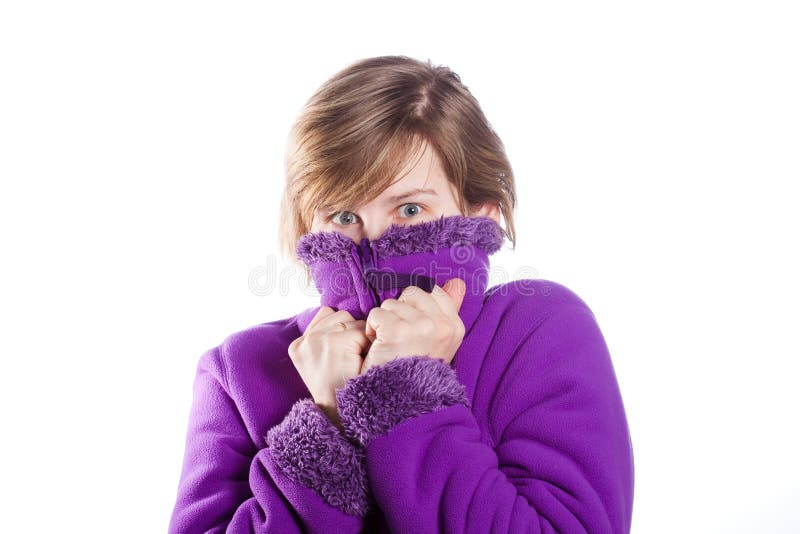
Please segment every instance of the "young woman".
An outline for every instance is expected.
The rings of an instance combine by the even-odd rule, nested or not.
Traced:
[[[360,60],[333,76],[310,99],[294,125],[287,154],[287,177],[280,231],[284,250],[303,263],[320,294],[320,306],[235,333],[201,356],[196,374],[183,468],[169,532],[561,532],[620,533],[630,531],[633,494],[633,456],[625,412],[607,346],[592,312],[574,292],[556,282],[525,278],[487,288],[489,257],[508,239],[514,244],[515,181],[502,144],[468,90],[451,70],[397,55]]]

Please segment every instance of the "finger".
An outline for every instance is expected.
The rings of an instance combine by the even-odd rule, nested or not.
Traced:
[[[464,299],[466,291],[466,283],[461,279],[457,277],[447,280],[443,286],[435,285],[431,294],[438,305],[448,314],[458,315],[460,309]]]
[[[397,299],[386,299],[381,303],[380,307],[384,309],[392,312],[402,319],[409,322],[413,322],[419,319],[420,315],[422,312],[408,302],[401,301]]]
[[[318,310],[313,318],[306,328],[307,331],[311,329],[324,318],[336,312],[331,307],[327,306],[321,306]]]
[[[341,344],[346,346],[349,343],[355,343],[359,349],[358,351],[360,356],[364,356],[367,352],[371,344],[371,340],[367,336],[364,330],[357,328],[350,328],[347,330],[343,330],[338,332],[334,332],[328,335],[334,340],[333,344]],[[360,322],[364,322],[362,319]]]
[[[317,328],[328,331],[329,330],[343,330],[340,326],[335,323],[340,322],[346,324],[355,320],[349,312],[345,310],[340,310],[325,317],[318,322]]]
[[[394,313],[381,307],[374,307],[369,313],[366,320],[365,331],[366,336],[372,341],[377,340],[383,340],[382,335],[384,328],[390,328],[403,320]]]
[[[366,324],[366,320],[353,320],[351,321],[339,321],[346,327],[341,331],[350,330],[354,330],[363,331]]]
[[[441,316],[446,315],[451,312],[444,310],[442,306],[436,302],[433,294],[428,292],[421,288],[414,286],[408,286],[403,291],[397,300],[402,303],[408,304],[432,318],[441,318]]]

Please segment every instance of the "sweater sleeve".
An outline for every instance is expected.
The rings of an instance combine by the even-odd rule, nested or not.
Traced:
[[[434,532],[445,528],[448,532],[613,533],[629,533],[632,506],[633,458],[625,414],[607,347],[590,309],[569,304],[529,330],[510,357],[505,358],[489,404],[489,438],[482,440],[480,428],[455,371],[441,360],[423,355],[397,359],[369,369],[337,390],[337,401],[346,433],[364,445],[371,491],[393,532]]]
[[[368,505],[363,450],[346,439],[310,398],[297,401],[281,422],[268,431],[263,448],[258,448],[249,435],[236,406],[228,392],[223,363],[219,359],[219,347],[205,353],[199,360],[193,391],[183,464],[177,495],[169,526],[169,533],[321,532],[356,533],[362,530]]]

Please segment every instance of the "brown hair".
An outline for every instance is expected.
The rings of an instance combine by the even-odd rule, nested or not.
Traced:
[[[515,247],[514,216],[516,197],[513,173],[502,142],[484,115],[478,103],[457,74],[445,66],[437,66],[405,56],[381,56],[358,60],[332,76],[309,99],[297,117],[290,131],[285,157],[286,183],[280,209],[278,237],[282,254],[296,261],[296,248],[299,238],[310,230],[315,209],[323,206],[350,207],[375,198],[394,181],[408,155],[416,153],[426,140],[440,158],[448,179],[455,187],[461,212],[467,215],[486,201],[497,201],[504,221],[504,234]]]

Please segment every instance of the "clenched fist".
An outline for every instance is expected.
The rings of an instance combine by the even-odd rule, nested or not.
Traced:
[[[362,354],[366,353],[370,343],[365,332],[365,320],[354,320],[350,313],[344,310],[336,311],[327,306],[322,306],[318,311],[306,329],[303,335],[295,339],[288,348],[290,358],[315,401],[337,427],[342,428],[336,401],[335,390],[343,387],[347,380],[359,375],[363,361]]]
[[[366,334],[371,343],[360,372],[362,374],[372,367],[399,358],[417,355],[424,355],[451,363],[465,335],[465,327],[459,315],[466,288],[465,282],[459,278],[452,278],[445,283],[443,287],[436,285],[430,293],[416,286],[406,287],[397,299],[387,299],[378,307],[371,309],[366,320]]]
[[[465,282],[458,277],[447,281],[443,287],[435,286],[431,294],[415,286],[406,287],[397,299],[387,299],[369,313],[366,320],[356,320],[345,310],[335,311],[327,306],[321,307],[302,335],[289,344],[288,352],[293,362],[314,400],[338,428],[342,429],[335,393],[350,379],[364,373],[371,367],[398,358],[416,355],[425,355],[451,363],[464,337],[465,327],[458,314],[465,294]]]

